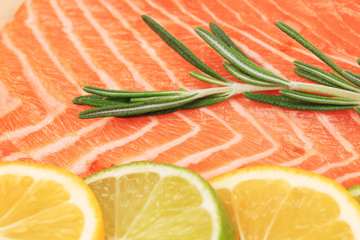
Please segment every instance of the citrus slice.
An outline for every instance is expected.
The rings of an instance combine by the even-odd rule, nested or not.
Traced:
[[[152,162],[134,162],[100,171],[85,179],[99,200],[104,216],[106,236],[110,239],[145,240],[193,239],[202,240],[214,240],[220,239],[229,240],[236,239],[236,233],[229,214],[214,190],[205,180],[195,173],[187,169],[171,165]]]
[[[104,239],[104,231],[101,210],[96,198],[86,183],[76,175],[61,168],[34,163],[20,162],[0,162],[0,239],[33,240],[47,239],[56,240],[93,240]]]
[[[293,168],[274,166],[255,166],[241,169],[218,176],[209,180],[225,203],[237,227],[239,239],[245,240],[252,239],[278,240],[282,239],[315,240],[323,239],[330,240],[346,239],[347,240],[360,239],[360,207],[354,198],[340,185],[334,181],[320,175],[302,170]]]
[[[357,185],[350,187],[347,189],[352,196],[358,201],[359,204],[360,202],[360,185]]]

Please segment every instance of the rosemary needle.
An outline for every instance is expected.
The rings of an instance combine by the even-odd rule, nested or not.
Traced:
[[[176,91],[134,91],[112,90],[88,86],[83,89],[91,95],[77,97],[72,101],[76,104],[96,107],[79,113],[79,118],[118,117],[126,118],[152,116],[171,113],[177,111],[204,107],[224,101],[238,94],[242,94],[250,100],[285,108],[306,111],[333,111],[353,109],[360,114],[360,75],[347,70],[343,70],[329,58],[292,28],[282,22],[276,21],[275,24],[284,32],[313,53],[321,60],[335,71],[329,73],[314,66],[298,61],[294,61],[295,73],[315,83],[296,82],[284,79],[258,65],[245,54],[217,24],[213,23],[209,24],[211,32],[199,27],[195,28],[195,32],[210,46],[227,61],[223,61],[223,66],[228,73],[243,83],[232,81],[220,75],[200,60],[193,52],[150,17],[144,15],[142,17],[146,24],[170,47],[188,62],[204,73],[190,72],[189,75],[199,80],[219,86],[214,88],[189,90],[181,88]],[[277,89],[280,95],[273,95],[261,93],[253,93],[259,91],[272,91]]]

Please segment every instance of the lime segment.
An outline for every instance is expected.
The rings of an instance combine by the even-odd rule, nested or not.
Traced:
[[[85,179],[97,197],[103,210],[106,234],[109,239],[149,240],[154,239],[161,240],[170,239],[229,240],[236,239],[235,229],[229,215],[225,209],[222,202],[213,189],[205,180],[195,173],[187,169],[171,165],[151,162],[135,162],[103,170]]]

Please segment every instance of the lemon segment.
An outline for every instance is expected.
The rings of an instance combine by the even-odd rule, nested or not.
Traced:
[[[317,174],[298,169],[275,166],[258,166],[256,167],[249,167],[227,173],[209,180],[225,203],[237,226],[238,238],[243,240],[254,239],[265,239],[269,240],[282,239],[325,239],[329,240],[336,239],[360,239],[360,207],[347,191],[340,185],[334,181]]]
[[[33,163],[19,162],[4,162],[0,164],[0,239],[35,240],[44,239],[59,240],[63,239],[72,240],[99,240],[104,239],[104,233],[101,209],[94,195],[91,190],[83,180],[77,176],[63,169],[51,166]]]
[[[210,240],[224,239],[229,240],[236,239],[235,229],[228,213],[223,211],[224,206],[211,186],[197,174],[187,169],[170,165],[151,162],[135,162],[104,170],[97,173],[85,179],[98,198],[104,214],[106,235],[110,239],[146,240],[185,239]]]

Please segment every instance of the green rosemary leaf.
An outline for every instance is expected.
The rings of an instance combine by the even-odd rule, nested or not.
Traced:
[[[155,21],[149,17],[145,15],[142,16],[142,17],[145,23],[161,38],[174,50],[182,57],[188,62],[203,72],[217,79],[227,82],[228,80],[224,78],[209,67],[204,63],[190,51],[187,47],[171,34]]]
[[[344,105],[335,105],[317,104],[306,102],[301,101],[283,96],[272,95],[255,93],[247,92],[245,92],[244,95],[247,98],[254,101],[271,105],[285,108],[289,109],[305,111],[330,111],[345,110],[354,108],[354,106]]]
[[[226,100],[232,96],[229,95],[227,96],[211,96],[195,100],[194,101],[181,106],[169,109],[144,113],[142,114],[133,115],[125,116],[121,116],[121,118],[132,118],[139,117],[154,116],[167,114],[175,112],[181,110],[187,110],[200,108],[212,105]]]
[[[342,105],[355,105],[360,104],[360,102],[352,101],[347,99],[336,97],[325,96],[307,93],[289,90],[279,90],[280,94],[284,95],[284,96],[303,101],[321,104]]]
[[[215,95],[206,97],[198,99],[194,101],[181,106],[180,108],[181,110],[194,109],[209,106],[214,104],[219,103],[228,99],[234,95],[228,94],[226,95],[219,95],[221,96]]]
[[[278,28],[291,37],[307,49],[313,53],[321,60],[334,70],[341,75],[342,75],[342,69],[337,65],[329,58],[312,44],[309,42],[296,31],[284,23],[280,22],[281,21],[276,21],[275,23]]]
[[[87,110],[79,113],[78,117],[82,119],[94,118],[109,117],[113,116],[117,117],[126,116],[133,116],[146,113],[160,111],[178,107],[185,104],[190,102],[196,99],[195,97],[191,98],[183,99],[170,102],[153,103],[149,104],[144,102],[132,103],[129,104],[125,107],[122,105],[105,106]]]
[[[280,77],[256,64],[241,51],[219,26],[213,23],[209,24],[213,34],[202,28],[194,29],[214,50],[228,61],[223,63],[224,67],[230,74],[246,83],[236,83],[224,78],[206,65],[198,58],[183,44],[148,16],[143,16],[144,21],[171,47],[187,61],[210,76],[190,71],[190,75],[202,81],[223,86],[215,88],[195,90],[188,90],[181,88],[177,91],[134,91],[112,90],[88,86],[84,87],[85,91],[94,94],[75,98],[73,102],[80,105],[87,105],[97,107],[80,113],[79,118],[119,117],[126,118],[161,115],[181,110],[199,108],[215,104],[226,100],[236,94],[244,93],[245,97],[255,101],[286,108],[307,111],[327,111],[344,110],[354,108],[356,112],[360,114],[360,75],[347,71],[343,71],[325,55],[294,30],[280,22],[275,22],[279,28],[312,52],[337,72],[328,73],[316,67],[297,61],[293,62],[297,68],[293,70],[299,75],[322,85],[309,83],[289,81]],[[279,89],[282,96],[252,93],[258,91],[269,91]]]
[[[356,106],[355,108],[354,106],[354,110],[359,114],[360,114],[360,106]],[[359,64],[360,64],[360,63],[359,62]]]
[[[214,23],[210,23],[209,26],[214,35],[220,39],[222,41],[229,47],[232,48],[238,52],[243,56],[249,59],[245,53],[240,49],[236,46],[236,45],[230,38],[219,26]]]
[[[226,83],[222,81],[217,80],[208,76],[204,75],[203,74],[192,71],[188,73],[190,74],[189,75],[198,79],[202,81],[207,82],[213,84],[215,84],[225,86],[229,86],[229,83]],[[230,83],[230,80],[229,81]]]
[[[172,108],[163,110],[149,112],[140,114],[129,115],[115,116],[118,118],[136,118],[143,117],[156,116],[168,114],[181,110],[180,107],[176,107]]]
[[[131,91],[115,90],[105,89],[96,87],[86,86],[82,89],[89,93],[95,94],[101,96],[111,98],[128,98],[147,97],[166,96],[177,95],[182,94],[176,91]]]
[[[298,61],[294,61],[293,64],[300,69],[309,73],[323,80],[342,88],[348,90],[356,92],[360,92],[360,89],[347,81],[344,79],[335,77],[331,74],[314,66]]]
[[[268,76],[270,76],[278,79],[283,81],[287,81],[276,75],[270,71],[258,65],[253,61],[251,59],[245,58],[240,54],[238,52],[231,48],[233,53],[246,64],[250,67]]]
[[[301,77],[305,78],[314,82],[319,83],[323,85],[324,85],[337,88],[337,86],[329,82],[323,80],[323,79],[308,72],[298,68],[294,68],[294,72]]]
[[[129,102],[128,101],[124,99],[116,100],[109,100],[105,98],[100,96],[102,98],[96,98],[92,97],[97,95],[95,95],[90,95],[86,96],[78,97],[78,100],[79,104],[86,105],[94,107],[108,106],[115,105],[121,105],[125,106],[129,104]]]
[[[248,75],[267,82],[274,83],[282,85],[286,85],[289,81],[285,80],[281,78],[268,73],[265,69],[259,70],[259,66],[253,67],[254,63],[247,59],[243,57],[239,57],[240,54],[236,51],[229,47],[215,36],[206,30],[202,28],[197,27],[195,30],[199,35],[201,37],[217,52],[223,57],[231,63],[237,68]]]
[[[360,75],[352,72],[348,70],[344,70],[343,72],[344,76],[346,76],[349,81],[350,81],[357,86],[359,86],[360,88]]]
[[[99,100],[104,99],[104,97],[96,95],[86,95],[84,96],[80,96],[73,99],[73,103],[79,105],[86,105],[80,100],[85,99],[92,99]]]
[[[359,59],[358,57],[357,62],[360,66],[360,58]]]
[[[180,96],[166,96],[158,97],[140,98],[132,98],[131,97],[130,102],[143,102],[147,104],[152,104],[165,103],[177,101],[183,100],[194,97],[195,96],[199,94],[195,92],[191,94],[191,92],[187,92],[186,95],[184,94]]]
[[[341,76],[337,73],[333,71],[330,70],[329,72],[333,77],[338,79],[340,81],[344,81],[344,78],[342,76],[344,75]]]
[[[240,71],[231,64],[227,62],[223,62],[223,64],[225,68],[231,75],[240,80],[244,82],[249,83],[254,85],[263,86],[276,86],[275,84],[266,82],[260,80],[256,80],[256,79],[245,74]]]

